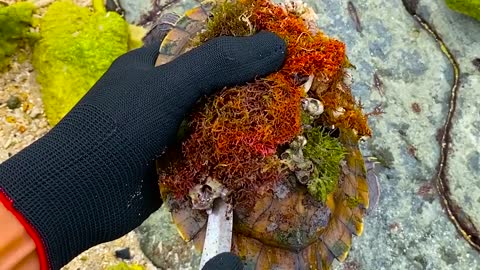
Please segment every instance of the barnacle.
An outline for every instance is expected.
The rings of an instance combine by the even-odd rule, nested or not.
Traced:
[[[323,105],[319,100],[312,98],[304,98],[306,99],[302,99],[302,108],[310,115],[314,117],[316,117],[323,113],[324,109]]]
[[[189,196],[192,202],[193,208],[194,209],[206,210],[210,210],[213,206],[215,199],[220,198],[225,199],[231,192],[227,189],[220,183],[212,177],[208,177],[205,183],[198,184],[191,189],[189,193]]]

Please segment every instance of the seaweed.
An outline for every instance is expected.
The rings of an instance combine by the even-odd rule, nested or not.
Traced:
[[[446,0],[446,3],[449,8],[455,11],[472,17],[478,20],[480,20],[480,0]]]
[[[324,132],[321,127],[316,127],[305,132],[307,143],[303,151],[306,158],[313,162],[315,167],[309,183],[308,184],[308,191],[317,201],[325,202],[328,195],[336,189],[340,175],[340,161],[346,156],[346,150],[337,138],[333,138]]]

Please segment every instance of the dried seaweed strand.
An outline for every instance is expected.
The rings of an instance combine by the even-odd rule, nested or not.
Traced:
[[[456,110],[456,104],[460,83],[459,76],[460,72],[460,68],[455,58],[434,28],[424,19],[416,13],[416,9],[411,7],[416,7],[415,3],[412,5],[410,0],[401,0],[409,13],[437,42],[442,52],[448,59],[452,66],[454,78],[451,89],[451,94],[449,102],[449,107],[446,119],[443,125],[439,142],[440,148],[440,158],[437,167],[437,171],[435,175],[436,184],[441,200],[442,204],[446,211],[450,220],[455,226],[458,231],[473,248],[480,252],[480,232],[471,219],[453,199],[449,186],[449,181],[447,177],[448,157],[450,146],[452,142],[451,137],[452,122],[453,116]]]

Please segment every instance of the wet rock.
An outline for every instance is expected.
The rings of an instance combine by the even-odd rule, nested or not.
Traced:
[[[161,208],[154,213],[140,226],[135,231],[138,236],[141,248],[144,253],[155,265],[161,269],[197,269],[200,262],[201,254],[195,251],[191,243],[187,243],[180,237],[176,228],[172,222],[171,215],[164,205]]]
[[[158,18],[167,13],[175,13],[181,15],[185,12],[184,11],[198,5],[198,2],[191,0],[184,1],[178,0],[118,0],[119,8],[121,8],[124,13],[125,18],[128,22],[133,24],[148,25],[155,25]]]
[[[426,19],[439,33],[456,58],[460,66],[462,79],[456,113],[453,119],[452,144],[448,162],[448,172],[451,188],[455,199],[480,227],[480,199],[480,172],[478,168],[478,157],[480,125],[477,125],[480,105],[478,97],[480,86],[480,74],[472,60],[477,58],[480,50],[480,23],[468,17],[449,10],[444,1],[422,0],[417,1],[403,0],[357,0],[355,4],[358,12],[362,14],[362,36],[352,27],[346,3],[337,9],[329,6],[329,1],[317,1],[315,5],[319,15],[319,23],[329,35],[333,35],[346,42],[349,58],[354,65],[361,63],[352,73],[353,83],[352,90],[355,96],[361,99],[367,112],[377,104],[384,103],[385,114],[377,118],[371,118],[369,122],[373,130],[373,138],[362,146],[363,154],[376,156],[386,168],[377,172],[382,192],[377,210],[365,219],[364,235],[353,240],[353,246],[347,261],[360,261],[363,269],[452,269],[467,269],[480,263],[479,256],[456,231],[441,205],[433,181],[439,156],[439,145],[436,139],[437,130],[441,130],[446,117],[453,78],[453,68],[433,38],[412,17],[402,4],[411,2],[410,9]],[[376,69],[382,72],[383,95],[376,90],[372,77]],[[447,246],[454,256],[450,256],[438,251]],[[388,37],[384,43],[379,45],[378,40]],[[390,224],[402,224],[400,230]],[[362,63],[368,63],[372,68],[368,68]]]

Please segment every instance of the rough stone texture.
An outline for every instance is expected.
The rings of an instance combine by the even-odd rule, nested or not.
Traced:
[[[140,245],[146,256],[151,259],[154,264],[162,269],[197,269],[199,265],[201,254],[194,249],[193,245],[184,241],[179,235],[175,226],[171,220],[171,215],[166,207],[162,207],[153,214],[138,228],[136,230],[139,236]]]
[[[432,37],[418,25],[402,6],[402,1],[362,0],[352,1],[355,5],[362,24],[362,33],[357,32],[348,12],[347,3],[327,0],[313,3],[319,17],[319,24],[328,35],[336,36],[347,44],[349,58],[358,69],[351,71],[354,81],[352,87],[354,94],[362,100],[368,112],[381,103],[386,113],[370,122],[375,136],[363,146],[364,154],[378,156],[387,167],[378,171],[382,193],[378,209],[366,218],[364,235],[355,239],[347,264],[339,265],[337,269],[383,269],[478,269],[480,257],[458,234],[443,210],[431,181],[439,158],[439,148],[435,136],[445,120],[452,79],[452,68]],[[479,194],[480,177],[479,162],[479,114],[480,74],[471,63],[480,51],[480,23],[470,18],[449,10],[442,1],[425,1],[419,1],[418,8],[420,15],[436,28],[458,61],[462,71],[457,113],[454,119],[452,153],[449,159],[449,177],[454,198],[480,226],[478,209],[480,205]],[[383,83],[384,96],[375,88],[373,77],[375,71]]]
[[[184,11],[189,9],[197,5],[201,1],[187,0],[144,0],[140,1],[136,0],[118,0],[119,4],[125,12],[125,18],[129,23],[136,24],[142,23],[143,25],[146,21],[145,18],[150,16],[150,22],[155,19],[160,17],[163,13],[170,13],[183,14]]]
[[[401,0],[352,0],[360,19],[361,27],[356,27],[348,11],[347,1],[324,0],[308,2],[319,14],[319,26],[329,35],[338,38],[346,43],[349,58],[357,69],[351,71],[353,80],[352,88],[355,96],[361,99],[367,112],[381,104],[386,114],[370,120],[375,137],[361,146],[365,155],[377,156],[382,163],[378,170],[382,193],[378,208],[366,218],[364,235],[354,239],[352,250],[346,263],[337,265],[336,269],[478,269],[480,257],[458,234],[442,208],[432,180],[439,157],[439,148],[436,138],[437,132],[445,120],[453,75],[452,67],[433,38],[414,21],[404,8]],[[449,177],[454,197],[467,212],[480,225],[479,211],[474,211],[480,207],[480,143],[478,134],[480,130],[479,114],[480,74],[472,62],[480,51],[480,23],[468,17],[448,9],[443,1],[421,0],[418,4],[418,12],[437,29],[461,66],[461,86],[457,113],[454,119],[452,152],[449,159]],[[374,79],[375,72],[383,85],[379,88]]]
[[[125,19],[131,23],[136,23],[140,22],[141,18],[142,15],[147,14],[148,14],[149,11],[153,9],[153,0],[140,1],[128,0],[119,0],[118,2],[122,8],[125,12]]]

